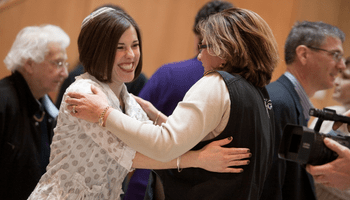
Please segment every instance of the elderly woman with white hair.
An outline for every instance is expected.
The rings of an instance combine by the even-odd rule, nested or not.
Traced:
[[[70,38],[60,27],[52,25],[44,25],[40,26],[32,26],[26,27],[19,32],[9,52],[4,61],[7,67],[13,74],[0,80],[0,173],[0,189],[1,199],[26,199],[35,187],[41,177],[46,171],[46,167],[49,163],[50,147],[53,135],[53,128],[55,127],[58,110],[50,99],[47,93],[56,91],[63,80],[68,76],[67,65],[67,58],[66,49],[70,42]]]

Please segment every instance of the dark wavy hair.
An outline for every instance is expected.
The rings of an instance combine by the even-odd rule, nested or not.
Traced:
[[[277,65],[279,58],[277,44],[272,32],[268,25],[259,15],[252,11],[239,8],[231,8],[210,16],[208,19],[199,23],[199,29],[203,37],[207,41],[208,47],[208,52],[214,56],[218,56],[226,61],[226,63],[221,70],[227,71],[232,74],[239,74],[255,86],[260,87],[266,86],[271,80],[273,71]]]
[[[235,7],[232,3],[225,1],[217,0],[213,0],[215,1],[211,1],[202,6],[201,8],[198,12],[195,18],[195,22],[193,28],[193,30],[195,34],[200,36],[200,33],[198,29],[197,31],[197,26],[200,21],[203,20],[207,19],[210,15],[223,11],[223,10]]]
[[[78,40],[79,59],[86,71],[97,79],[102,82],[111,82],[112,71],[116,53],[117,45],[122,35],[128,28],[132,26],[135,28],[139,42],[140,54],[140,59],[135,71],[134,81],[139,76],[142,70],[142,43],[140,30],[134,19],[124,12],[116,10],[110,10],[94,17],[84,24],[79,35]]]

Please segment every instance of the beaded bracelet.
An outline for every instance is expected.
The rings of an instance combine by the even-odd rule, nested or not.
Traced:
[[[104,127],[104,117],[106,112],[109,108],[111,106],[107,106],[103,111],[100,116],[99,119],[99,125],[102,127]]]

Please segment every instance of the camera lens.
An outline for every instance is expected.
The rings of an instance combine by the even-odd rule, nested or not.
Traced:
[[[313,146],[311,150],[309,160],[307,164],[316,165],[321,165],[330,162],[336,158],[333,153],[335,153],[325,146],[323,140],[325,136],[318,133],[315,133],[315,138]]]

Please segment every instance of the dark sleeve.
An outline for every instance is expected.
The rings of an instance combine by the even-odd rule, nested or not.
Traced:
[[[264,185],[263,193],[262,194],[261,199],[282,200],[283,196],[283,185],[285,180],[286,168],[286,161],[278,157],[278,151],[284,127],[287,123],[294,122],[292,121],[298,118],[295,114],[295,110],[292,109],[294,103],[290,94],[283,88],[276,83],[274,83],[267,86],[267,88],[273,107],[275,122],[275,144],[273,162],[270,172],[268,175]]]
[[[287,124],[294,124],[301,125],[298,121],[299,116],[304,113],[298,113],[296,104],[293,99],[292,95],[288,91],[282,84],[276,83],[272,83],[267,88],[272,101],[275,118],[275,147],[273,163],[271,170],[265,182],[263,192],[261,199],[281,200],[279,199],[287,200],[291,199],[292,200],[296,199],[301,200],[312,200],[316,199],[314,191],[314,184],[312,178],[301,165],[295,162],[285,160],[278,157],[278,152],[284,129]]]
[[[170,91],[169,86],[169,82],[171,79],[168,74],[169,74],[169,70],[164,70],[162,67],[157,70],[147,82],[140,92],[138,96],[150,102],[159,110],[167,116],[171,114],[174,108],[170,107],[172,106],[166,106],[172,103],[172,100],[168,98],[168,94],[167,91]]]
[[[61,87],[58,94],[56,101],[56,104],[55,104],[58,109],[60,108],[61,102],[64,94],[66,90],[72,82],[74,82],[74,80],[72,81],[70,77],[69,77],[66,79],[65,80],[61,86]]]
[[[5,100],[4,95],[0,95],[0,149],[3,149],[5,133],[6,116],[5,108],[7,103],[6,102],[6,98]],[[1,152],[3,151],[0,151],[0,158],[1,156]]]
[[[147,82],[148,80],[146,76],[142,73],[141,73],[137,79],[132,82],[128,83],[126,83],[127,88],[128,92],[133,94],[137,96],[138,96],[140,92]]]

